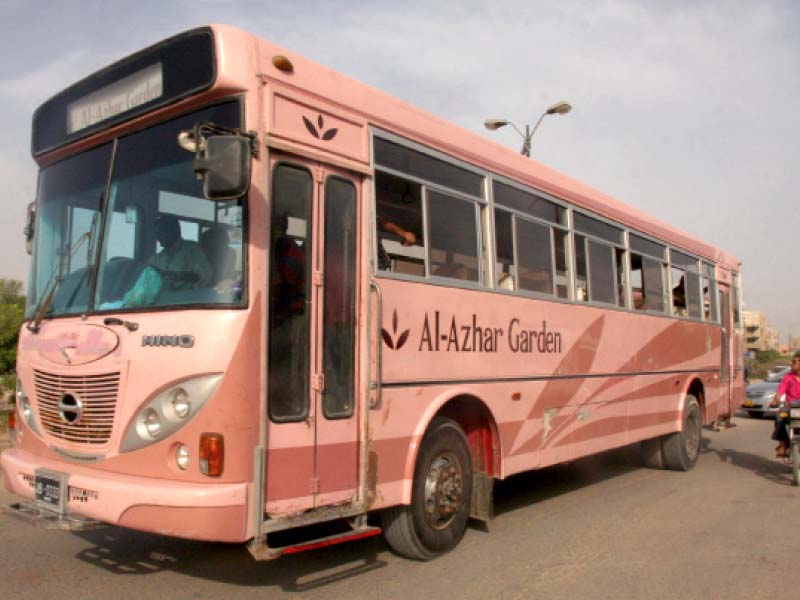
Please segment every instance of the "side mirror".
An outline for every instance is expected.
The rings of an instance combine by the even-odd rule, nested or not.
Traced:
[[[32,254],[35,229],[36,207],[35,203],[30,203],[27,208],[27,213],[26,224],[23,229],[23,234],[25,238],[26,250],[28,255]]]
[[[197,155],[194,162],[194,168],[199,178],[202,178],[204,196],[210,200],[224,200],[237,198],[246,193],[249,188],[251,164],[251,147],[252,141],[249,137],[234,135],[210,135],[204,141],[203,148]]]

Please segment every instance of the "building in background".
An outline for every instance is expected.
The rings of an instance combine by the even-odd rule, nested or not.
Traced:
[[[779,351],[780,343],[780,337],[778,328],[769,326],[766,329],[766,350],[772,350]]]
[[[795,337],[789,334],[788,339],[788,353],[792,353],[800,351],[800,337]]]
[[[744,341],[746,350],[763,351],[768,350],[767,341],[767,328],[766,317],[761,311],[755,310],[743,310],[743,317],[745,332]]]

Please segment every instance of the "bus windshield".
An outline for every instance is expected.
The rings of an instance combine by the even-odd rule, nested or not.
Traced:
[[[26,315],[29,319],[39,310],[49,316],[186,306],[239,305],[243,300],[244,200],[207,201],[193,169],[194,154],[181,149],[177,142],[178,133],[204,121],[231,128],[240,126],[239,103],[232,101],[186,115],[125,137],[44,168],[40,175],[36,240]]]

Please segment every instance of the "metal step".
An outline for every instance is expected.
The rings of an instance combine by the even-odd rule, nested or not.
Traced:
[[[256,560],[272,560],[284,555],[293,554],[366,538],[375,536],[380,534],[382,530],[378,527],[364,526],[342,533],[313,539],[281,547],[271,547],[262,542],[252,542],[247,548]]]
[[[263,534],[332,521],[347,518],[366,516],[363,507],[346,504],[348,505],[330,506],[284,517],[272,518],[265,519],[260,528],[260,533]]]

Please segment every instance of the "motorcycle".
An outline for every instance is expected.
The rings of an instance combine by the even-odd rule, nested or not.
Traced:
[[[800,486],[800,400],[795,400],[787,403],[785,395],[780,397],[779,406],[779,415],[786,425],[789,438],[789,456],[786,460],[791,464],[793,485]]]

